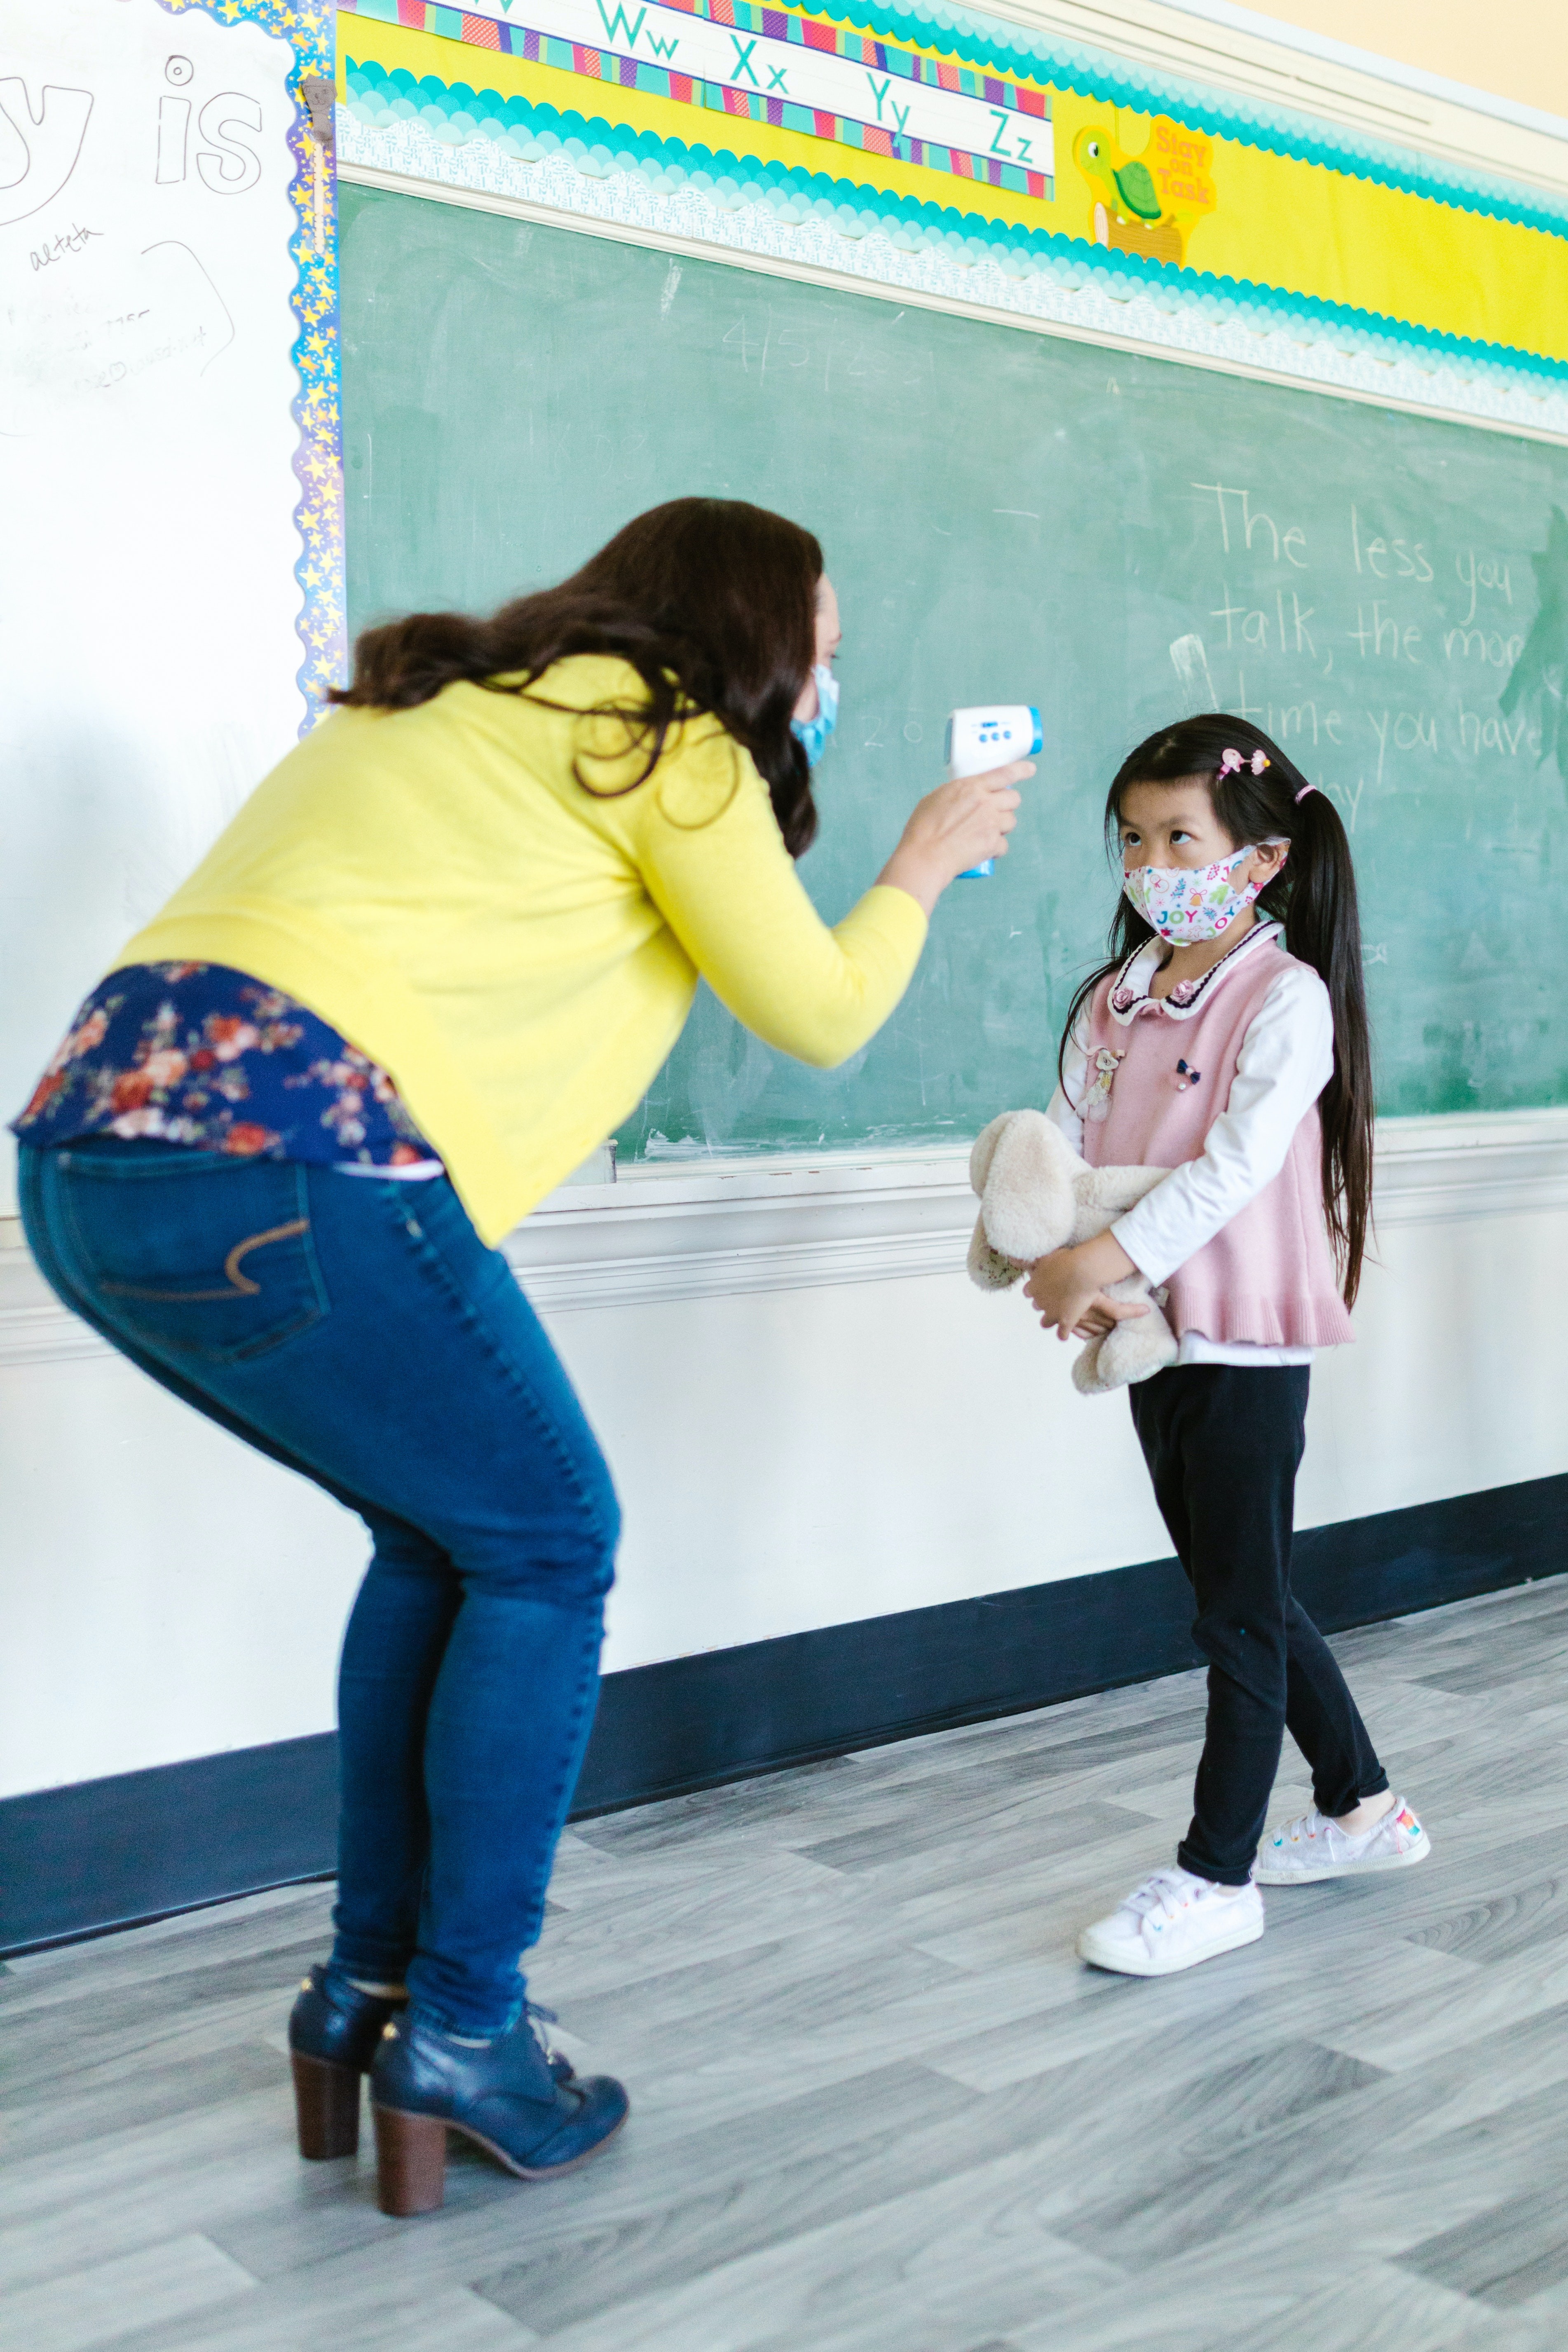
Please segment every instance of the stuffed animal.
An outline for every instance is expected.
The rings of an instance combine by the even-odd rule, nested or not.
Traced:
[[[982,1205],[968,1255],[968,1272],[977,1286],[987,1290],[1009,1287],[1021,1279],[1034,1261],[1061,1247],[1076,1245],[1101,1233],[1171,1172],[1155,1167],[1090,1167],[1075,1152],[1059,1129],[1037,1110],[1003,1114],[987,1126],[972,1149],[969,1175]],[[1177,1342],[1163,1310],[1165,1296],[1137,1273],[1108,1286],[1109,1297],[1148,1301],[1150,1313],[1118,1323],[1110,1333],[1087,1344],[1073,1366],[1074,1385],[1084,1394],[1102,1392],[1144,1379],[1177,1360]]]

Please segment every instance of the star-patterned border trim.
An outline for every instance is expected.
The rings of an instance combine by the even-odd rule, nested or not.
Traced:
[[[297,271],[290,299],[298,331],[289,354],[300,385],[290,405],[299,436],[292,463],[300,491],[293,518],[302,547],[294,569],[301,601],[295,625],[304,654],[296,679],[306,708],[298,732],[305,736],[325,713],[327,692],[344,679],[347,656],[344,572],[344,507],[341,431],[336,186],[331,162],[327,160],[321,250],[315,244],[314,181],[317,160],[300,87],[306,75],[335,76],[335,0],[156,0],[164,13],[179,16],[198,8],[222,26],[249,22],[290,45],[295,59],[289,84],[295,109],[288,141],[295,169],[288,192],[295,216],[289,249]]]

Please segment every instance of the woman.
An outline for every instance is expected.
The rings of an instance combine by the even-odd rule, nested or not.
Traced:
[[[357,2144],[360,2074],[371,2072],[384,2210],[410,2213],[440,2203],[447,2129],[459,2129],[529,2179],[582,2162],[625,2118],[626,2093],[608,2078],[578,2079],[533,2031],[519,1960],[539,1934],[549,1873],[592,1723],[619,1514],[607,1470],[563,1371],[495,1244],[635,1107],[678,1037],[700,975],[770,1045],[825,1066],[857,1052],[891,1013],[914,971],[934,900],[961,870],[1005,849],[1027,762],[938,790],[919,804],[879,882],[834,930],[818,919],[792,867],[816,832],[808,764],[833,723],[837,611],[816,539],[785,520],[742,503],[684,499],[635,520],[571,579],[482,620],[419,614],[363,635],[343,709],[289,754],[86,1004],[18,1122],[26,1233],[59,1297],[170,1391],[359,1512],[374,1549],[345,1634],[340,1677],[342,1802],[335,1947],[301,1991],[289,2026],[304,2154],[342,2155]]]

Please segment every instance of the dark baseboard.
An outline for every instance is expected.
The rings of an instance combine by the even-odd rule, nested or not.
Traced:
[[[1189,1637],[1190,1596],[1177,1563],[1165,1559],[656,1664],[606,1677],[575,1807],[579,1817],[967,1722],[989,1719],[1199,1664]],[[33,1949],[331,1872],[334,1853],[335,1737],[324,1734],[14,1798],[0,1802],[0,1955]],[[1341,1630],[1568,1571],[1568,1475],[1513,1486],[1308,1531],[1297,1537],[1294,1581],[1302,1601],[1325,1630]]]
[[[0,1956],[80,1938],[242,1895],[331,1874],[335,1845],[337,1739],[330,1733],[210,1756],[0,1801]]]

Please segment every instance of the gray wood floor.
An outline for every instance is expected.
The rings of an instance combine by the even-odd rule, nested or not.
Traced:
[[[1184,1820],[1201,1718],[1201,1685],[1189,1675],[596,1821],[567,1836],[534,1981],[577,2062],[623,2074],[635,2104],[623,2137],[583,2174],[532,2189],[455,2156],[441,2216],[395,2223],[376,2213],[369,2160],[304,2168],[293,2156],[283,2022],[298,1976],[325,1948],[328,1892],[298,1889],[9,1966],[0,1982],[0,2341],[29,2352],[1561,2352],[1568,2333],[1568,1578],[1345,1637],[1338,1644],[1391,1770],[1433,1832],[1434,1859],[1408,1874],[1269,1895],[1263,1942],[1165,1984],[1095,1975],[1073,1958],[1076,1933],[1169,1853]],[[1290,1748],[1277,1801],[1308,1801]]]

